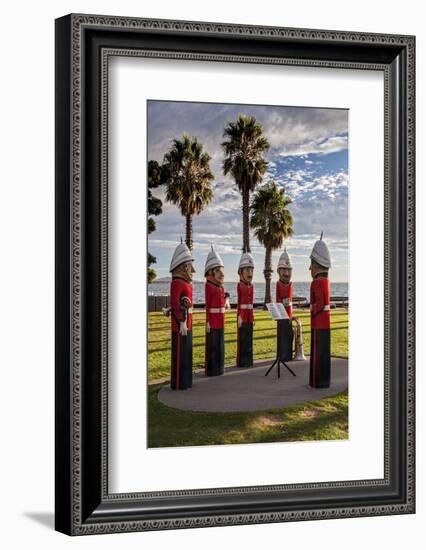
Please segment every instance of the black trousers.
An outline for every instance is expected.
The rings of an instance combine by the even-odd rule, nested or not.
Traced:
[[[238,339],[237,362],[237,367],[247,368],[253,366],[253,323],[242,323],[242,326],[238,328]]]
[[[206,333],[206,343],[205,372],[207,376],[216,376],[224,374],[224,329],[215,329],[211,328],[209,333]]]
[[[171,368],[171,388],[179,390],[187,389],[192,387],[192,328],[187,334],[187,336],[183,336],[178,332],[172,331],[172,345]]]
[[[324,388],[329,387],[330,383],[331,363],[330,334],[330,329],[311,329],[310,368],[309,386],[317,388]]]
[[[277,321],[277,351],[279,359],[283,362],[292,361],[293,336],[292,324],[290,319],[286,319]]]

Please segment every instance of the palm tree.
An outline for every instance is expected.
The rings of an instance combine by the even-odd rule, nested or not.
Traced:
[[[257,184],[261,182],[268,164],[261,155],[269,148],[269,143],[263,133],[262,125],[252,116],[240,115],[236,122],[229,122],[224,130],[223,137],[228,139],[221,144],[225,154],[223,165],[224,175],[230,173],[234,179],[242,196],[243,232],[243,252],[250,252],[249,215],[249,200],[250,192],[253,192]]]
[[[191,138],[188,134],[183,134],[181,140],[173,139],[171,148],[164,156],[163,168],[166,187],[166,200],[178,206],[186,220],[186,244],[191,251],[193,245],[192,236],[193,232],[192,225],[193,214],[199,215],[203,209],[213,198],[213,192],[211,183],[214,177],[210,170],[209,163],[211,158],[203,149],[203,145],[197,141],[196,137]]]
[[[275,181],[260,188],[254,196],[250,209],[251,209],[250,225],[254,230],[255,235],[259,241],[266,248],[265,255],[264,275],[265,277],[265,304],[271,302],[272,253],[272,251],[282,247],[284,239],[290,237],[293,233],[293,219],[288,206],[292,202],[290,198],[284,194],[286,190],[278,188]]]

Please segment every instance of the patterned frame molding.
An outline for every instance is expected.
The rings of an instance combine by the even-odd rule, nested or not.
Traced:
[[[414,237],[415,217],[415,38],[404,36],[182,21],[158,20],[88,15],[70,15],[56,21],[56,320],[56,529],[68,534],[77,535],[180,528],[413,513],[415,509],[414,408],[415,242]],[[385,195],[385,342],[384,479],[374,480],[148,493],[108,494],[108,197],[108,61],[111,56],[125,56],[247,63],[264,63],[383,71],[385,84]],[[201,511],[208,497],[237,497],[238,504],[223,506],[229,513],[206,513]],[[365,499],[358,505],[357,491],[372,491],[387,490],[370,503]],[[188,513],[171,512],[174,499],[188,497]],[[178,40],[180,36],[184,40],[182,50],[171,48],[167,42],[159,48],[157,38]],[[306,495],[306,507],[293,506],[284,500],[295,494]],[[215,44],[223,44],[219,52],[205,51],[203,44],[207,38],[215,38]],[[389,313],[396,294],[399,300],[398,319],[393,323]],[[315,491],[327,491],[328,505],[311,498]],[[248,51],[236,53],[225,45],[227,39]],[[271,51],[257,55],[250,50],[255,43]],[[259,503],[249,509],[244,500],[255,494]],[[265,495],[282,495],[282,502],[267,503]],[[299,46],[298,52],[282,56],[286,45]],[[168,508],[150,508],[145,502],[155,505],[166,500]],[[197,38],[199,51],[184,49]],[[340,496],[352,497],[356,505],[344,503]]]

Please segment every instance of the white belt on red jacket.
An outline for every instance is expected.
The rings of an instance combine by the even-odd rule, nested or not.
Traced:
[[[241,309],[253,309],[253,304],[240,304],[239,307]]]
[[[209,308],[208,311],[209,313],[224,314],[225,312],[225,307],[220,307],[222,308]]]

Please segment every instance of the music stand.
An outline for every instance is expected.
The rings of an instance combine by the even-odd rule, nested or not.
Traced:
[[[271,303],[272,304],[265,304],[273,320],[279,321],[282,320],[289,319],[288,315],[282,303],[275,304]],[[279,342],[277,342],[277,354],[276,358],[272,364],[268,369],[265,374],[266,377],[272,369],[277,365],[278,378],[280,378],[280,368],[281,364],[294,376],[296,376],[295,372],[283,361],[280,358],[280,349]]]

